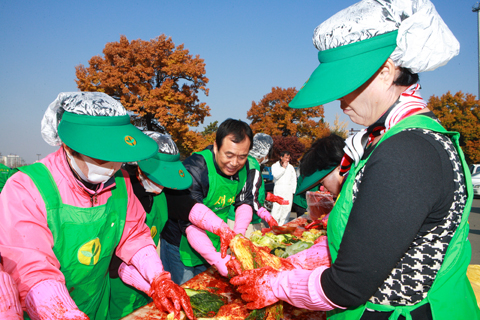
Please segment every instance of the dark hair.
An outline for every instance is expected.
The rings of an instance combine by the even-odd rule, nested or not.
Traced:
[[[335,134],[330,134],[329,136],[316,140],[302,158],[300,164],[300,175],[308,176],[314,173],[318,170],[323,170],[329,167],[339,165],[344,154],[343,149],[345,145],[344,139]]]
[[[285,150],[280,152],[280,157],[283,157],[285,155],[290,155],[290,152]]]
[[[411,72],[408,68],[400,67],[400,75],[394,80],[393,84],[401,86],[410,86],[418,82],[419,80],[419,75]]]
[[[253,132],[248,124],[240,120],[231,119],[229,118],[220,124],[217,131],[216,136],[216,144],[218,149],[220,149],[223,143],[224,138],[229,135],[233,135],[232,141],[235,143],[239,143],[243,141],[247,136],[250,142],[249,151],[253,145],[252,140],[253,142]]]

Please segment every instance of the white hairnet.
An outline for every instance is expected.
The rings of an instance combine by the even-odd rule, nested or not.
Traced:
[[[41,123],[41,133],[44,140],[49,144],[53,146],[60,146],[62,143],[57,130],[64,111],[82,115],[99,116],[122,116],[127,114],[125,109],[122,104],[105,93],[97,92],[64,92],[59,94],[55,100],[48,106]]]
[[[258,133],[254,135],[253,140],[253,144],[252,148],[249,153],[252,156],[258,159],[266,156],[270,153],[269,152],[273,145],[273,141],[272,137],[267,134],[263,133]]]
[[[153,131],[144,131],[144,133],[157,142],[157,143],[159,147],[159,152],[161,153],[173,155],[179,154],[179,151],[175,143],[171,137],[170,135],[157,132]]]
[[[378,35],[384,34],[398,29],[397,47],[390,57],[394,62],[396,66],[407,68],[414,73],[433,70],[444,65],[452,58],[459,53],[459,43],[437,12],[433,4],[428,0],[363,0],[339,12],[321,24],[314,30],[313,41],[316,48],[321,51],[368,39]]]

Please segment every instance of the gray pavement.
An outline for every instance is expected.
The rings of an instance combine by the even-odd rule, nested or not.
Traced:
[[[480,199],[474,199],[473,202],[471,211],[469,219],[470,232],[469,233],[469,239],[471,243],[472,249],[472,255],[471,264],[480,264]]]

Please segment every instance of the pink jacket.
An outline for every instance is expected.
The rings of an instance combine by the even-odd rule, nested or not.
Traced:
[[[25,307],[25,298],[30,289],[36,284],[45,280],[55,280],[65,283],[64,276],[59,269],[60,265],[52,249],[54,244],[52,234],[48,227],[45,204],[39,192],[31,179],[24,173],[18,172],[8,180],[0,196],[0,252],[3,258],[3,263],[6,271],[11,274],[17,285],[19,290],[22,306]],[[127,173],[123,172],[126,182],[128,198],[127,216],[123,234],[115,253],[127,264],[137,251],[149,245],[154,245],[148,226],[144,223],[145,219],[145,212],[139,201],[135,196]],[[64,203],[70,205],[80,207],[91,207],[91,196],[94,192],[85,188],[74,176],[67,162],[63,147],[40,161],[45,164],[50,171],[56,183]],[[103,190],[103,184],[97,193],[97,202],[92,205],[97,206],[105,204],[110,196],[113,185]]]

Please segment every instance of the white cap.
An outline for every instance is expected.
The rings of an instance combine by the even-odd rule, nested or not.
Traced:
[[[58,146],[62,144],[62,142],[58,134],[58,127],[64,111],[82,115],[99,116],[122,116],[127,114],[125,109],[122,104],[105,93],[97,92],[62,92],[57,97],[48,107],[41,122],[41,133],[44,140],[49,144],[53,146]]]
[[[390,57],[394,62],[396,66],[407,68],[414,73],[433,70],[444,65],[451,59],[459,53],[460,46],[457,40],[437,12],[433,4],[428,0],[363,0],[339,12],[321,24],[314,30],[313,43],[318,50],[322,51],[364,40],[393,31],[398,29],[397,47]]]
[[[273,145],[273,140],[271,136],[267,134],[263,133],[258,133],[254,135],[253,140],[253,144],[252,148],[249,153],[252,156],[258,159],[266,156],[270,153],[269,152]]]

